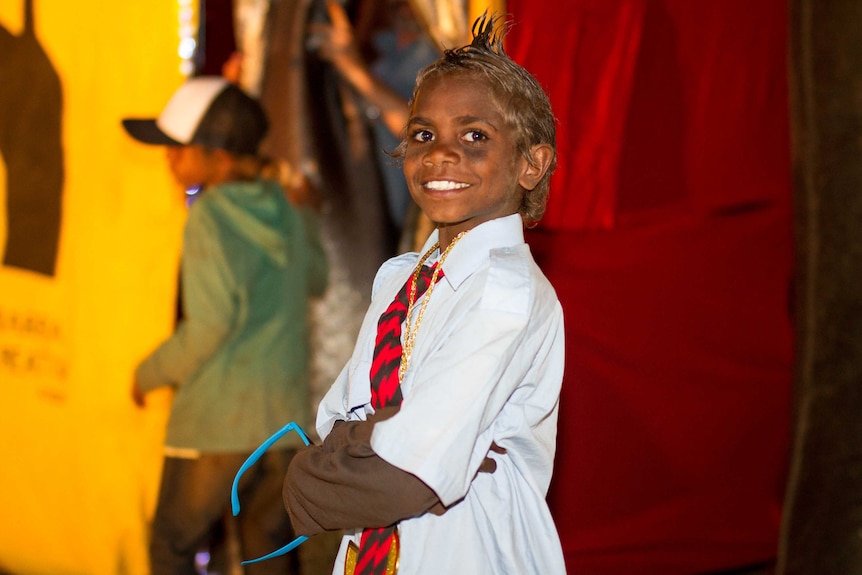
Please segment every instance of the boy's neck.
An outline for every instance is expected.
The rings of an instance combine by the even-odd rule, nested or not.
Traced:
[[[505,214],[483,221],[478,222],[468,226],[446,225],[438,225],[436,229],[438,233],[438,240],[441,251],[447,247],[460,232],[468,231],[487,222],[515,215],[515,213]]]
[[[208,180],[205,184],[207,187],[214,186],[230,182],[244,182],[253,181],[258,178],[261,168],[261,162],[257,157],[251,156],[239,156],[231,154],[222,150],[217,150],[213,152],[210,172]]]

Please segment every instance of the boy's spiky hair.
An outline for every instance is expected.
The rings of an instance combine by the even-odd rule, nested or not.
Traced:
[[[417,78],[411,103],[412,108],[425,81],[431,78],[456,73],[474,73],[486,79],[495,95],[506,122],[515,129],[517,136],[516,149],[532,164],[536,164],[531,151],[533,146],[540,144],[549,144],[554,151],[549,167],[539,184],[531,191],[525,193],[519,211],[522,217],[529,226],[540,220],[546,208],[551,174],[556,166],[555,120],[548,97],[536,79],[524,68],[512,60],[505,52],[502,42],[511,25],[498,15],[490,15],[486,12],[475,21],[472,28],[473,41],[469,45],[446,50],[440,58],[420,72]]]

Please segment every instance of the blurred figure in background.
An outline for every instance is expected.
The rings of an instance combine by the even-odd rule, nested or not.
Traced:
[[[402,250],[411,248],[413,243],[413,231],[419,211],[411,199],[402,171],[390,154],[399,144],[407,119],[408,107],[417,73],[438,58],[440,53],[434,42],[424,31],[409,2],[405,0],[372,1],[361,4],[356,32],[343,7],[335,0],[327,0],[327,8],[330,24],[315,24],[311,43],[319,45],[319,54],[332,63],[343,79],[367,101],[366,114],[372,121],[378,162],[386,191],[390,216],[399,230],[408,235],[407,241],[402,237]],[[432,229],[430,224],[423,227],[420,244]],[[378,19],[381,14],[386,18],[382,22]],[[361,36],[363,28],[367,39]]]
[[[166,437],[165,459],[150,548],[152,574],[195,574],[195,557],[227,510],[232,482],[239,467],[259,444],[290,420],[306,426],[310,409],[308,381],[308,298],[324,293],[328,268],[313,222],[289,204],[280,185],[259,177],[264,162],[256,154],[269,125],[260,103],[222,77],[197,77],[180,86],[157,119],[127,119],[122,122],[129,135],[143,143],[166,146],[171,171],[184,190],[200,185],[203,194],[190,207],[184,234],[181,275],[183,315],[174,334],[140,363],[135,374],[131,397],[142,408],[148,391],[167,386],[175,391]],[[289,521],[281,506],[281,482],[296,446],[287,445],[268,454],[239,487],[246,513],[237,525],[242,556],[257,557],[287,543],[293,537]],[[245,568],[246,575],[297,572],[296,555]]]

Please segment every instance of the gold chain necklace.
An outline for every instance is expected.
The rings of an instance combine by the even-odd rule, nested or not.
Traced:
[[[422,268],[426,261],[439,247],[439,242],[434,244],[420,259],[413,273],[409,294],[402,349],[401,359],[398,373],[399,383],[403,381],[404,376],[408,368],[413,349],[416,336],[432,293],[445,260],[452,249],[469,230],[458,233],[441,254],[434,270],[414,325],[412,321],[412,313],[415,305],[418,279]]]

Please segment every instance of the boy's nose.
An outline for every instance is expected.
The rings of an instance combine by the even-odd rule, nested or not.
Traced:
[[[439,165],[445,163],[457,163],[460,157],[457,146],[445,140],[437,140],[431,143],[431,147],[427,152],[425,158],[425,162],[431,165]]]

